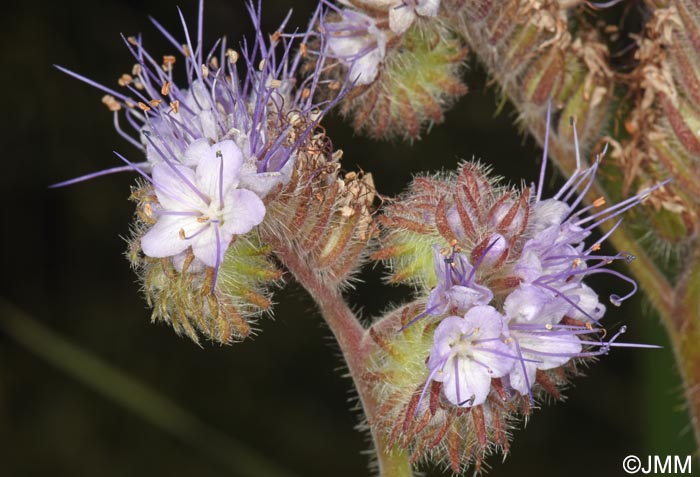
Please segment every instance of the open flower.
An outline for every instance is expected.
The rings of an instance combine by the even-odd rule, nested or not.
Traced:
[[[511,350],[502,340],[503,328],[503,317],[492,306],[474,306],[463,317],[451,316],[441,321],[434,334],[433,344],[427,364],[432,380],[443,383],[444,394],[448,401],[456,406],[463,407],[477,406],[484,403],[491,389],[491,379],[504,376],[512,370],[514,363]]]
[[[173,162],[160,162],[154,166],[152,175],[155,191],[160,207],[152,212],[157,216],[157,223],[140,239],[143,252],[148,256],[158,258],[176,256],[191,247],[195,258],[210,267],[218,268],[233,236],[246,233],[263,220],[265,213],[265,207],[261,199],[252,191],[238,187],[243,160],[241,151],[233,141],[228,140],[210,146],[199,143],[190,147],[198,150],[198,163],[195,170]]]
[[[363,85],[372,83],[376,78],[379,72],[379,67],[386,55],[387,36],[379,27],[376,20],[365,14],[354,10],[334,8],[340,16],[340,20],[335,22],[327,22],[323,26],[327,36],[328,57],[337,59],[349,69],[349,80],[353,81],[355,85]]]

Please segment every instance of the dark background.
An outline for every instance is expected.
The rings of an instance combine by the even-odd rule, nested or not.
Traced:
[[[164,1],[5,3],[1,19],[1,149],[3,157],[2,309],[0,337],[0,474],[10,476],[168,476],[281,475],[281,470],[252,469],[246,456],[259,456],[265,464],[299,476],[368,476],[365,435],[353,430],[359,415],[350,409],[353,395],[331,337],[305,293],[294,284],[276,294],[275,318],[262,321],[262,333],[252,341],[226,347],[206,344],[202,350],[164,325],[154,325],[123,254],[133,207],[127,200],[133,175],[116,175],[58,190],[46,189],[51,183],[119,164],[111,151],[118,150],[137,161],[140,154],[113,131],[111,115],[100,102],[102,94],[50,67],[56,62],[112,87],[133,62],[118,35],[142,32],[155,57],[172,52],[146,17],[151,13],[180,38],[176,4]],[[503,464],[499,455],[489,459],[490,475],[549,476],[623,475],[620,462],[628,454],[688,455],[694,447],[682,406],[681,386],[662,328],[638,299],[610,311],[605,322],[629,324],[626,341],[664,344],[663,350],[616,350],[570,388],[567,401],[537,411],[525,429],[516,431],[512,451]],[[357,136],[336,116],[324,123],[350,170],[358,166],[373,173],[379,191],[396,195],[417,171],[454,167],[458,159],[477,157],[494,165],[495,172],[515,182],[535,180],[540,151],[531,140],[523,138],[512,124],[515,115],[510,107],[495,117],[495,92],[478,66],[472,62],[467,81],[472,92],[447,114],[445,122],[416,144],[374,142]],[[234,43],[250,31],[242,0],[206,0],[206,42],[226,33]],[[350,298],[368,317],[405,296],[405,289],[379,289],[380,269],[369,270]],[[295,6],[294,25],[304,24],[314,1],[264,0],[266,31],[273,32],[287,8]],[[181,0],[180,5],[194,28],[195,0]],[[594,285],[606,297],[606,287],[619,284],[600,282]]]

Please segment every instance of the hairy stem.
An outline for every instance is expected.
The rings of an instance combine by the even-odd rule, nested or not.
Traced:
[[[293,249],[280,241],[276,241],[274,245],[277,256],[286,266],[295,278],[310,294],[337,341],[348,367],[348,371],[357,391],[366,419],[372,423],[380,404],[373,398],[371,387],[362,378],[366,370],[369,356],[376,350],[376,344],[371,340],[366,338],[367,333],[355,315],[350,309],[339,290],[317,275]],[[380,477],[409,477],[413,475],[411,466],[407,453],[397,449],[387,449],[386,439],[370,426],[371,433],[376,454]]]

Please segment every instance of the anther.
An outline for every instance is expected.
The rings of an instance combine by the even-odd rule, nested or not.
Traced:
[[[161,94],[164,96],[168,96],[170,91],[171,83],[172,82],[166,81],[163,85],[161,89]]]
[[[304,88],[301,93],[302,99],[307,99],[309,98],[311,94],[311,90],[308,88]]]
[[[183,240],[187,239],[186,238],[185,230],[181,228],[179,232],[179,237]]]
[[[202,64],[201,67],[202,74],[204,78],[207,78],[209,74],[209,68],[204,64]]]
[[[140,64],[139,63],[135,63],[132,68],[132,76],[133,76],[137,77],[141,75],[142,71],[142,68]]]
[[[305,43],[301,43],[299,46],[301,56],[305,58],[307,55],[307,46]]]
[[[188,45],[186,44],[182,44],[183,54],[185,57],[189,57],[191,56],[191,52]]]
[[[169,112],[173,112],[177,114],[179,111],[179,104],[180,104],[178,100],[176,100],[172,102],[171,101],[170,106],[171,108]]]
[[[277,42],[281,37],[281,33],[280,31],[276,31],[274,34],[270,35],[271,42]]]
[[[118,81],[119,86],[125,87],[133,82],[133,78],[131,75],[127,74],[122,74]]]
[[[138,46],[138,42],[136,38],[133,36],[129,36],[127,39],[127,40],[130,44],[134,46]]]
[[[598,198],[592,203],[593,207],[600,207],[606,204],[606,202],[605,198],[601,196],[601,197]]]
[[[600,243],[596,243],[591,247],[591,251],[599,251],[601,249],[601,245]]]
[[[162,67],[165,72],[168,72],[172,70],[172,68],[176,61],[176,57],[172,55],[164,55],[163,58],[163,62]]]
[[[278,88],[283,83],[279,80],[277,79],[273,79],[269,81],[269,87],[272,88]]]
[[[235,64],[238,61],[239,55],[235,50],[231,49],[227,49],[225,53],[225,55],[228,59],[231,64]]]
[[[153,108],[158,107],[162,102],[162,100],[158,99],[153,99],[149,101],[149,103]]]
[[[106,105],[110,111],[115,112],[121,110],[122,106],[121,105],[113,96],[109,95],[104,95],[102,98],[102,103]]]
[[[149,106],[142,102],[138,102],[138,107],[145,112],[150,111],[151,109]]]
[[[261,71],[263,71],[265,64],[265,60],[264,58],[259,62],[258,69]]]

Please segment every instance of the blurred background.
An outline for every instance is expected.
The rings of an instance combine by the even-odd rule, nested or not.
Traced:
[[[113,175],[63,189],[49,190],[47,185],[118,164],[113,149],[136,161],[141,155],[113,131],[111,113],[99,102],[102,94],[52,68],[57,63],[112,87],[133,62],[119,35],[141,33],[155,57],[173,52],[146,17],[151,14],[180,38],[176,2],[161,1],[6,2],[0,20],[2,63],[1,149],[6,168],[0,175],[7,200],[3,205],[2,288],[0,323],[0,459],[3,476],[328,476],[368,476],[367,436],[353,429],[359,418],[337,348],[304,291],[293,284],[276,293],[275,319],[264,318],[260,335],[244,343],[222,348],[208,343],[201,349],[163,325],[152,325],[136,279],[123,256],[133,205],[127,201],[133,174]],[[680,383],[663,330],[640,297],[618,309],[610,308],[606,324],[628,324],[627,341],[662,344],[663,350],[615,350],[576,381],[566,400],[537,411],[525,429],[516,430],[510,456],[491,456],[489,476],[623,475],[621,463],[626,454],[689,455],[694,449],[682,403]],[[355,135],[341,119],[333,116],[324,123],[337,148],[344,149],[344,168],[372,171],[379,191],[390,196],[402,190],[415,172],[454,167],[458,159],[480,158],[511,182],[535,180],[541,150],[513,126],[515,114],[509,106],[495,117],[496,92],[477,63],[471,62],[467,82],[471,91],[420,143],[377,143]],[[210,44],[223,34],[234,44],[251,31],[242,0],[207,0],[205,7],[206,40]],[[347,295],[367,318],[407,298],[407,289],[380,287],[381,268],[366,270],[363,283]],[[304,25],[315,0],[265,0],[263,11],[267,31],[273,33],[289,7],[294,7],[293,25]],[[603,297],[622,284],[601,280],[593,285]],[[186,16],[194,26],[196,1],[179,0]],[[429,475],[442,475],[439,469],[424,468]],[[560,178],[554,177],[549,184],[551,191]]]

